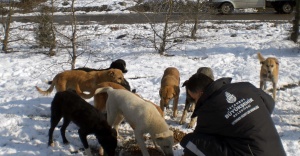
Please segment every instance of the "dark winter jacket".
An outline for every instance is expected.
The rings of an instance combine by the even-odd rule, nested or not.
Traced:
[[[275,103],[271,96],[270,96],[260,89],[247,82],[231,83],[231,78],[222,78],[215,81],[204,90],[204,93],[198,101],[192,117],[198,116],[197,123],[194,133],[213,135],[218,137],[224,142],[224,146],[217,149],[222,151],[225,155],[230,156],[239,155],[243,156],[247,155],[264,156],[284,156],[285,154],[281,141],[271,117]],[[206,151],[205,153],[212,153],[214,151]]]

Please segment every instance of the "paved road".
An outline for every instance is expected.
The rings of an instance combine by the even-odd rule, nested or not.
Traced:
[[[80,23],[96,22],[102,24],[127,24],[140,23],[159,22],[163,22],[165,18],[165,14],[154,14],[150,13],[144,14],[135,14],[110,14],[88,15],[77,15],[77,20]],[[200,20],[248,20],[269,21],[274,21],[272,20],[281,21],[288,21],[294,19],[294,14],[286,14],[266,13],[237,13],[230,15],[221,15],[205,14],[201,14],[199,17]],[[70,15],[57,15],[54,19],[56,23],[63,24],[68,24],[70,20]],[[14,17],[13,20],[20,22],[32,22],[36,21],[36,17],[28,16],[23,16],[19,17]],[[178,13],[171,16],[173,17],[170,19],[174,21],[182,20],[189,21],[191,20],[191,16],[181,16],[183,15]]]

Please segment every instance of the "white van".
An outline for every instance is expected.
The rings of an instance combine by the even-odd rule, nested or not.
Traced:
[[[296,1],[294,0],[209,0],[209,1],[214,8],[217,8],[220,13],[225,14],[230,14],[232,13],[234,9],[257,8],[273,8],[279,13],[289,14],[289,13],[293,12],[293,9],[296,4]]]

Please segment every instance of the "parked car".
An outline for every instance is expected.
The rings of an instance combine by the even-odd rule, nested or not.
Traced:
[[[20,2],[20,0],[0,0],[0,4],[2,2],[3,3],[16,2]]]
[[[210,4],[215,8],[218,9],[219,12],[223,14],[231,14],[234,10],[235,9],[256,8],[273,8],[279,13],[284,14],[288,14],[293,12],[293,8],[294,8],[296,4],[296,0],[209,0]]]

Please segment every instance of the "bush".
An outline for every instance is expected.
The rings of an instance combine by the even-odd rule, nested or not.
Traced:
[[[51,14],[51,7],[43,6],[41,9],[40,14],[38,18],[38,28],[36,32],[36,40],[40,47],[49,48],[51,48],[50,49],[55,47],[55,33],[53,32],[52,23],[53,22]]]

